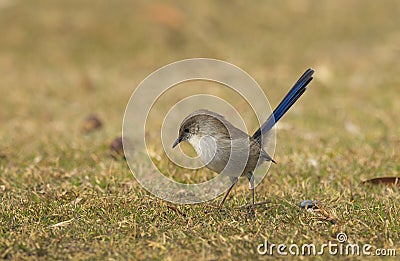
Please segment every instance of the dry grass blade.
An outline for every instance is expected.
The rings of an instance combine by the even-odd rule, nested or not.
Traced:
[[[52,228],[61,227],[67,226],[69,224],[73,221],[74,221],[74,218],[72,218],[72,219],[64,221],[48,226],[48,228]]]

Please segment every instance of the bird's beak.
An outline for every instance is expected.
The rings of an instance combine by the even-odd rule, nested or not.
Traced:
[[[172,148],[175,148],[182,140],[181,136],[180,138],[179,136],[175,141],[172,146]]]

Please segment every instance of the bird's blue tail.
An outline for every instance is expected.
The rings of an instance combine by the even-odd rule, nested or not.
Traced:
[[[299,79],[294,85],[281,102],[269,117],[265,123],[254,133],[252,137],[261,143],[261,139],[263,134],[267,133],[281,118],[290,108],[306,90],[307,86],[311,81],[313,79],[312,75],[314,74],[314,69],[308,69]]]

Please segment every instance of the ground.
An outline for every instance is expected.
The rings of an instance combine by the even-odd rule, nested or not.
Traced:
[[[400,30],[399,1],[256,1],[249,3],[234,1],[204,1],[187,5],[176,1],[153,3],[145,1],[22,1],[0,0],[0,186],[0,257],[11,259],[187,259],[262,259],[256,248],[265,241],[276,244],[322,244],[335,241],[338,233],[346,233],[349,243],[361,245],[371,244],[373,248],[396,249],[400,255],[400,199],[398,186],[368,185],[361,183],[369,178],[399,175],[400,165],[400,101]],[[123,159],[110,157],[109,144],[121,133],[123,114],[131,93],[148,74],[170,62],[193,57],[207,57],[221,59],[241,67],[256,79],[274,107],[300,74],[309,66],[316,70],[315,79],[304,96],[277,126],[276,162],[256,191],[257,200],[268,203],[257,207],[254,216],[240,206],[250,202],[250,192],[244,179],[233,191],[227,201],[223,212],[203,213],[217,204],[218,200],[194,205],[175,205],[161,200],[147,192],[137,183]],[[152,155],[161,169],[189,182],[212,175],[206,170],[192,171],[181,169],[164,160],[162,148],[155,142],[150,144]],[[104,122],[101,128],[87,132],[82,130],[86,116],[96,114]],[[300,202],[308,199],[321,201],[321,208],[313,211],[299,209]],[[159,120],[149,121],[149,129],[158,130]],[[238,102],[238,110],[245,112],[244,104]],[[157,136],[159,132],[153,131],[147,134]]]

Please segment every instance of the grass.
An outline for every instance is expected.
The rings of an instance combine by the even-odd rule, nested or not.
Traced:
[[[272,243],[321,244],[334,241],[338,232],[346,232],[350,243],[371,244],[374,248],[393,248],[400,252],[400,199],[398,186],[366,186],[360,182],[373,177],[398,176],[400,168],[399,91],[400,34],[398,30],[400,5],[397,1],[360,1],[333,2],[297,1],[293,2],[259,1],[248,4],[237,2],[203,2],[187,6],[171,0],[163,4],[144,1],[57,1],[43,0],[31,2],[1,0],[0,5],[0,125],[0,258],[12,259],[261,259],[256,247],[266,239]],[[277,162],[256,191],[257,199],[269,204],[256,208],[255,218],[237,207],[250,201],[250,190],[243,179],[233,191],[221,213],[204,214],[216,201],[195,205],[174,205],[163,201],[146,192],[135,180],[123,160],[110,158],[108,145],[120,134],[124,109],[133,90],[149,73],[170,62],[191,57],[210,57],[225,60],[243,68],[259,82],[274,107],[299,74],[308,67],[316,69],[315,79],[305,95],[278,125],[276,157]],[[81,133],[84,117],[95,112],[105,122],[102,129],[88,133]],[[299,209],[300,201],[313,198],[323,203],[323,209],[312,211]],[[184,169],[174,169],[176,178],[191,181],[200,179]],[[148,123],[155,131],[149,135],[157,136],[158,120]],[[161,158],[160,167],[170,169],[175,167]],[[162,155],[163,151],[153,142],[154,153]],[[238,102],[240,112],[246,113],[246,107]],[[204,170],[194,175],[211,174]]]

